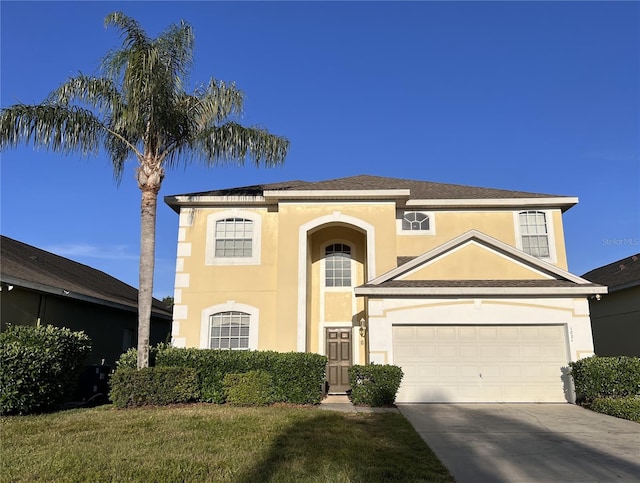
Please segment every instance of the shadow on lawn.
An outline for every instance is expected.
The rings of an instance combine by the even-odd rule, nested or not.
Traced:
[[[251,465],[235,480],[241,483],[251,483],[259,481],[293,480],[293,474],[298,480],[313,479],[327,481],[351,481],[355,482],[386,481],[453,481],[446,470],[402,416],[398,414],[384,414],[350,415],[319,410],[314,418],[301,420],[286,427],[275,440],[265,457]]]

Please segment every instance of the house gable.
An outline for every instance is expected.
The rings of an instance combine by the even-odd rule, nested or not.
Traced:
[[[540,270],[536,267],[523,263],[511,257],[504,255],[492,247],[472,239],[469,239],[461,245],[435,257],[398,276],[395,280],[496,280],[553,279],[551,275]]]
[[[476,230],[471,230],[391,270],[362,286],[355,288],[355,294],[359,296],[459,295],[534,295],[546,295],[591,294],[606,293],[606,288],[589,282],[554,265],[527,254],[509,245]]]

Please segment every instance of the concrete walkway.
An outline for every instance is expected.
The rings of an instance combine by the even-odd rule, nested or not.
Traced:
[[[398,412],[397,408],[375,408],[363,406],[355,406],[350,400],[347,395],[329,395],[322,400],[318,409],[345,412],[362,413],[381,412]]]
[[[640,482],[640,424],[596,413],[575,405],[567,404],[398,404],[399,411],[408,420],[451,473],[458,483],[593,482]]]

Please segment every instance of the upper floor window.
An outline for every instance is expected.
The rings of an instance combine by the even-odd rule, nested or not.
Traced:
[[[212,314],[209,319],[210,324],[209,339],[209,348],[213,349],[234,350],[249,350],[250,326],[251,322],[250,318],[250,314],[237,311],[227,311]]]
[[[403,236],[421,236],[425,235],[430,236],[436,234],[435,225],[435,214],[432,212],[421,210],[412,210],[398,209],[396,213],[396,234]]]
[[[338,243],[326,246],[325,255],[325,287],[349,287],[352,285],[351,276],[351,249],[347,244]]]
[[[253,221],[241,218],[227,218],[216,222],[215,239],[215,257],[252,257],[252,251]]]
[[[531,255],[541,258],[550,258],[549,234],[546,215],[544,212],[536,211],[519,212],[519,226],[521,238],[522,250]]]
[[[260,263],[260,242],[261,218],[259,214],[252,212],[246,212],[242,210],[227,210],[209,215],[207,219],[207,237],[205,259],[206,265],[255,265]]]
[[[430,227],[430,221],[429,217],[426,213],[420,212],[410,211],[404,212],[402,223],[402,229],[406,231],[429,231]]]

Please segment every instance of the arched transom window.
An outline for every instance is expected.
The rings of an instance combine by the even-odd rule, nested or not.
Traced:
[[[351,249],[347,244],[338,243],[326,246],[325,255],[325,287],[349,287],[352,285],[351,274]]]
[[[249,350],[250,318],[250,314],[236,311],[227,311],[213,314],[210,317],[210,339],[209,348],[214,349],[237,350]]]
[[[402,229],[406,231],[428,231],[430,228],[429,217],[426,213],[420,212],[410,211],[404,212],[402,223]]]

